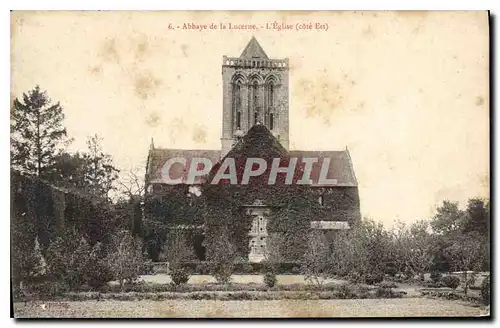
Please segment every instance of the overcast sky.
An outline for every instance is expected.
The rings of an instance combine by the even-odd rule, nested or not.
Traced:
[[[275,13],[181,12],[14,12],[12,16],[12,97],[17,97],[37,84],[64,107],[68,132],[75,140],[69,150],[85,149],[86,136],[96,133],[104,138],[103,149],[111,154],[120,169],[144,168],[151,137],[157,147],[180,148],[220,149],[222,105],[221,63],[223,55],[238,57],[254,34],[270,58],[290,58],[290,148],[304,150],[334,150],[349,149],[359,184],[362,215],[390,225],[397,219],[407,222],[430,217],[439,203],[446,199],[464,202],[470,197],[489,195],[489,81],[488,17],[486,12],[369,12]],[[272,21],[294,25],[299,22],[328,24],[328,31],[220,30],[193,31],[169,29],[169,25],[222,23],[262,25]]]

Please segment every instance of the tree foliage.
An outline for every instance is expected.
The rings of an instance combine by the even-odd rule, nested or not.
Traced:
[[[34,89],[23,95],[21,100],[15,98],[11,112],[11,161],[12,167],[20,171],[42,177],[46,177],[53,168],[55,157],[62,152],[68,141],[66,129],[63,125],[64,116],[62,107],[59,102],[53,104],[47,93],[36,86]]]

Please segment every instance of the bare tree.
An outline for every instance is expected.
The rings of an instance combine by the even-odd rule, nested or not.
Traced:
[[[122,231],[113,236],[111,249],[108,255],[107,260],[114,274],[120,285],[122,291],[124,288],[125,282],[133,282],[138,278],[144,268],[145,262],[142,252],[142,240],[135,238],[127,231]]]
[[[125,175],[121,179],[117,180],[120,187],[119,190],[122,195],[128,199],[141,199],[144,197],[145,189],[145,185],[143,180],[140,176],[140,168],[134,167],[127,171]]]
[[[419,275],[421,280],[423,281],[424,273],[427,272],[432,264],[431,243],[431,236],[429,232],[429,222],[421,220],[423,221],[418,221],[412,224],[409,229],[403,235],[402,243],[398,246],[402,249],[404,258],[406,258],[406,266],[413,275]]]
[[[313,230],[309,235],[307,249],[304,258],[303,271],[306,280],[310,281],[318,287],[322,285],[322,280],[329,275],[328,267],[329,249],[326,239],[322,231]]]
[[[464,279],[464,290],[466,297],[467,295],[468,289],[473,280],[468,274],[468,271],[475,271],[481,263],[481,239],[478,233],[473,232],[465,235],[458,236],[450,247],[445,250],[446,255],[451,262],[456,271],[462,271]],[[475,276],[472,273],[472,278]]]

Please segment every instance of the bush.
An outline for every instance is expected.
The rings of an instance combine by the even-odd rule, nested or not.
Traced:
[[[271,288],[275,286],[277,282],[277,278],[274,272],[268,271],[270,272],[266,272],[264,276],[264,282],[266,285],[267,286]]]
[[[222,263],[214,263],[210,271],[211,273],[219,283],[226,284],[230,282],[233,271],[234,264],[231,262],[226,262]]]
[[[375,296],[377,298],[395,298],[402,297],[402,294],[400,293],[396,293],[390,288],[379,287],[376,289]]]
[[[432,282],[424,283],[423,286],[429,288],[439,288],[446,287],[446,285],[441,281],[437,281],[439,282]]]
[[[396,288],[399,287],[395,284],[397,283],[392,282],[383,281],[377,285],[382,288]]]
[[[297,274],[301,274],[300,266],[293,266],[291,270],[291,273],[296,275]]]
[[[184,284],[188,282],[190,276],[187,270],[183,268],[178,268],[180,269],[176,269],[171,272],[171,278],[173,283],[178,286],[179,285]]]
[[[91,250],[89,244],[83,237],[81,239],[75,232],[68,231],[68,234],[63,237],[57,237],[49,246],[47,253],[47,258],[48,268],[51,275],[60,282],[65,284],[71,289],[76,289],[86,282],[86,276],[89,271],[90,254]]]
[[[379,283],[383,281],[384,277],[383,273],[376,273],[372,274],[368,274],[365,279],[365,282],[370,285],[373,285]]]
[[[206,275],[210,273],[210,264],[207,262],[200,262],[196,267],[195,272],[202,275]]]
[[[490,283],[490,276],[488,276],[482,281],[480,294],[481,296],[481,302],[486,305],[489,305],[490,303],[490,292],[491,288]]]
[[[348,276],[348,281],[352,283],[357,283],[361,282],[361,275],[357,272],[350,272]]]
[[[460,278],[457,276],[446,276],[441,279],[441,280],[444,285],[445,286],[450,288],[455,289],[460,285]]]
[[[104,253],[103,249],[102,244],[98,242],[92,249],[89,255],[89,259],[86,266],[85,271],[85,280],[88,286],[95,288],[99,288],[105,285],[109,281],[113,280],[113,274],[107,262],[104,258]]]
[[[125,286],[125,282],[132,283],[136,280],[143,271],[144,261],[145,260],[142,253],[142,243],[140,239],[132,237],[129,231],[122,231],[113,236],[112,241],[111,248],[106,259],[115,277],[118,281],[122,290]]]
[[[348,284],[343,284],[339,286],[336,295],[339,299],[350,299],[357,298],[357,296],[352,286]]]
[[[438,282],[441,280],[443,275],[439,272],[435,271],[433,272],[431,272],[430,277],[432,281],[437,283]]]

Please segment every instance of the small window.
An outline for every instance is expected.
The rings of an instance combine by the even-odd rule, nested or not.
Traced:
[[[256,111],[254,114],[254,124],[257,124],[258,120],[258,114]]]
[[[236,126],[239,130],[241,127],[241,112],[239,111],[237,111],[236,116]]]
[[[274,128],[274,114],[272,113],[270,113],[270,118],[269,116],[270,121],[269,124],[270,130],[273,130]]]

